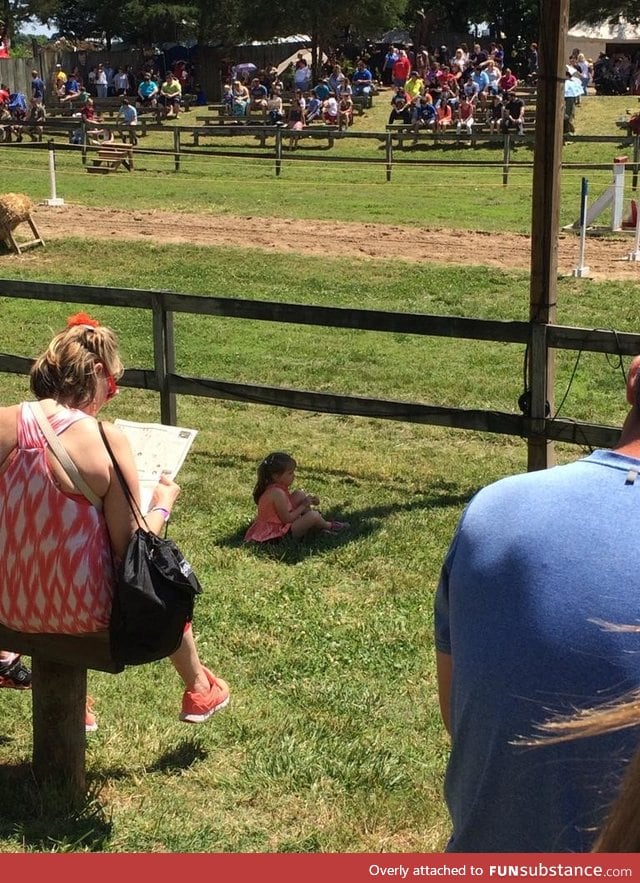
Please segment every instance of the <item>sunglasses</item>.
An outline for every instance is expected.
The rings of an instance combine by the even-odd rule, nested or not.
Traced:
[[[118,394],[119,390],[115,380],[111,374],[107,374],[106,376],[107,384],[106,402],[111,400]]]

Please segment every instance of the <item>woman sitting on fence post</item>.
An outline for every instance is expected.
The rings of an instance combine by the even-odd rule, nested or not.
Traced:
[[[31,389],[44,415],[76,467],[86,486],[81,490],[52,453],[37,419],[33,401],[0,408],[0,586],[0,623],[13,630],[28,633],[88,635],[108,629],[116,569],[137,526],[99,431],[97,415],[118,393],[116,382],[123,370],[114,333],[85,314],[78,314],[56,335],[31,369]],[[229,702],[229,687],[200,663],[189,623],[178,650],[169,658],[185,684],[180,720],[192,723],[203,722]],[[164,477],[156,487],[145,519],[149,531],[161,533],[181,490],[178,485]],[[140,501],[139,483],[133,454],[127,438],[116,425],[104,421],[103,428],[135,500]],[[0,652],[0,677],[13,660]],[[87,710],[86,728],[95,729],[95,716]],[[92,502],[83,494],[86,489],[96,502]]]

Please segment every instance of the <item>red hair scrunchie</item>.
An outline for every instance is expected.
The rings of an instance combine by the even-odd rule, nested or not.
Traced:
[[[86,326],[95,328],[100,326],[100,322],[98,320],[91,317],[87,314],[83,312],[78,313],[69,317],[67,321],[67,327],[80,326]]]

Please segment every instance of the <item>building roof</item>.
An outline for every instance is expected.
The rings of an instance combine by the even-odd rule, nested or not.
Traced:
[[[591,24],[583,21],[578,23],[569,29],[567,37],[571,40],[577,40],[584,39],[597,40],[608,43],[640,42],[640,27],[627,21],[621,17],[619,21],[612,24],[608,18],[597,24]]]

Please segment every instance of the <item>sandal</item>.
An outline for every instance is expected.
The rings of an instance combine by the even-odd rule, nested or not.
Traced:
[[[329,527],[323,530],[324,533],[334,534],[346,529],[350,527],[350,524],[346,522],[334,521],[329,521]]]

